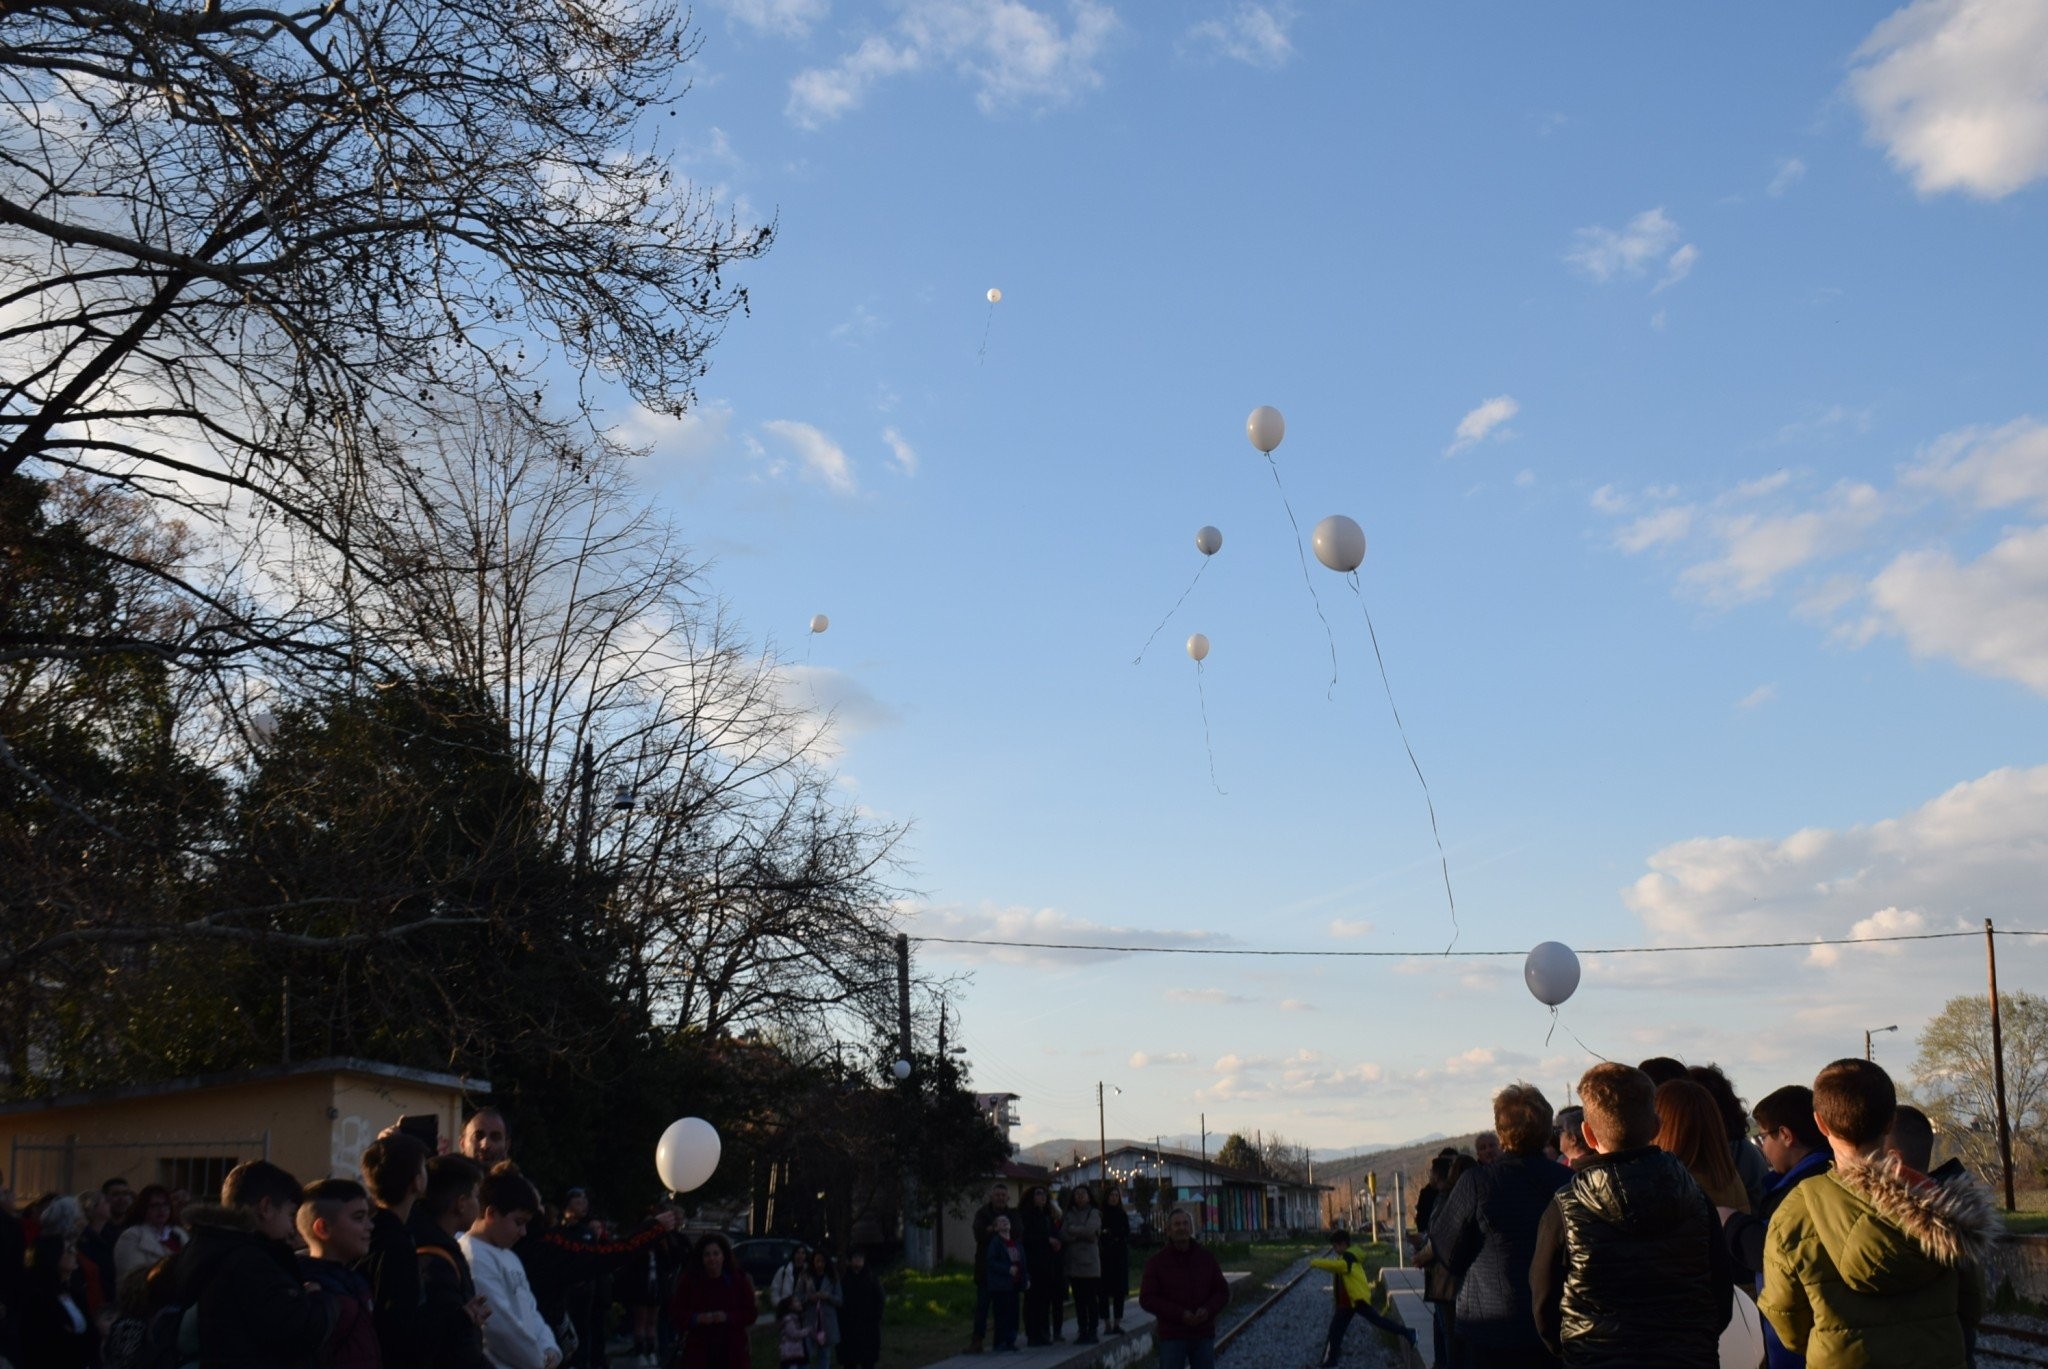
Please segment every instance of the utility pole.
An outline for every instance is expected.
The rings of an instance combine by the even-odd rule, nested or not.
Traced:
[[[1995,936],[1992,920],[1986,917],[1984,924],[1987,954],[1996,1107],[2006,1211],[2016,1212],[2010,1127],[2008,1115],[2003,1052],[2001,1013],[1996,973]]]
[[[911,1060],[912,1043],[911,1034],[911,1018],[909,940],[906,933],[898,933],[895,940],[899,997],[899,1058],[907,1062]]]
[[[1097,1091],[1098,1113],[1099,1183],[1106,1188],[1108,1181],[1108,1174],[1106,1156],[1106,1126],[1104,1104],[1104,1082],[1098,1080]]]
[[[579,881],[587,872],[592,820],[592,787],[594,783],[594,753],[592,744],[585,740],[581,753],[582,778],[580,787],[578,823],[575,847],[575,873]]]
[[[1200,1232],[1207,1234],[1208,1206],[1207,1193],[1210,1176],[1208,1171],[1206,1113],[1200,1115],[1201,1133],[1201,1158],[1202,1162],[1200,1199],[1201,1215]]]

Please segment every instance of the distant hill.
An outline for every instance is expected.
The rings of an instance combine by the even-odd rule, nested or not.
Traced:
[[[1315,1176],[1318,1183],[1339,1184],[1348,1179],[1362,1184],[1368,1171],[1377,1173],[1380,1194],[1391,1195],[1393,1175],[1402,1175],[1405,1203],[1412,1210],[1413,1196],[1426,1181],[1431,1161],[1446,1145],[1468,1152],[1472,1149],[1477,1133],[1452,1137],[1436,1136],[1406,1145],[1361,1153],[1333,1160],[1317,1162]]]

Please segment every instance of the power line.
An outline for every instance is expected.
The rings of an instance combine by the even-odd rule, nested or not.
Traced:
[[[1525,957],[1527,949],[1414,950],[1294,949],[1054,943],[925,935],[910,935],[911,942],[1010,949],[1107,953],[1298,958],[1386,958],[1417,959]],[[1851,938],[1666,946],[1634,946],[1575,948],[1578,955],[1622,955],[1770,949],[1803,949],[1819,946],[1857,946],[1981,937],[1981,930],[1958,931]],[[1998,929],[1996,936],[2048,937],[2048,930]]]

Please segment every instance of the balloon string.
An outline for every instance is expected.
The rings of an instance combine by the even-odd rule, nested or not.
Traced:
[[[1299,524],[1285,490],[1275,462],[1269,452],[1264,453],[1294,532],[1298,555],[1305,583],[1309,589],[1316,613],[1324,626],[1332,663],[1332,678],[1326,693],[1326,699],[1330,698],[1338,679],[1338,665],[1333,633],[1323,612],[1313,580],[1307,567]]]
[[[1559,1014],[1557,1006],[1551,1005],[1549,1011],[1551,1020],[1549,1029],[1546,1033],[1544,1045],[1547,1049],[1550,1045],[1559,1021]]]
[[[983,340],[981,344],[978,364],[985,364],[986,355],[996,306],[993,300],[989,305]]]
[[[1565,1027],[1568,1034],[1576,1044],[1587,1053],[1604,1062],[1612,1063],[1607,1057],[1587,1046],[1575,1033],[1567,1023]],[[1553,1015],[1555,1018],[1557,1010],[1553,1008]]]
[[[1195,576],[1179,598],[1147,638],[1139,653],[1131,660],[1134,666],[1139,665],[1144,655],[1158,635],[1185,602],[1203,574],[1210,559],[1206,554]]]
[[[1347,577],[1362,610],[1390,709],[1408,757],[1424,794],[1435,844],[1438,849],[1443,880],[1454,930],[1451,941],[1444,951],[1446,955],[1457,944],[1461,931],[1448,865],[1430,788],[1409,741],[1391,686],[1368,606],[1363,598],[1358,573],[1354,571]]]
[[[1203,662],[1197,661],[1198,700],[1200,704],[1208,762],[1212,783],[1219,795],[1228,795],[1222,788],[1216,777],[1212,739],[1208,715],[1206,709],[1206,696],[1203,681]]]

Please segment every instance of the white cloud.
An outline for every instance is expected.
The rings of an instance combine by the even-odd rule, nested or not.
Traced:
[[[1943,436],[1924,450],[1904,478],[1906,484],[1936,489],[1985,510],[2031,505],[2037,512],[2048,514],[2048,428],[2027,415],[1997,428],[1968,427]]]
[[[798,421],[777,419],[764,422],[761,429],[784,443],[797,457],[807,477],[825,485],[836,493],[848,495],[858,492],[851,461],[840,446],[816,426]]]
[[[1333,919],[1327,925],[1328,935],[1337,938],[1357,938],[1369,936],[1375,931],[1374,925],[1370,920],[1360,919]]]
[[[1916,0],[1880,22],[1855,52],[1848,86],[1863,115],[1869,140],[1884,147],[1893,165],[1908,175],[1922,196],[1956,189],[1986,199],[1999,199],[2048,174],[2048,5],[2038,0]]]
[[[1067,103],[1104,83],[1098,64],[1119,24],[1113,10],[1095,0],[1071,0],[1071,24],[1020,0],[905,0],[887,34],[871,34],[831,65],[807,69],[792,79],[785,114],[800,126],[815,130],[858,108],[876,85],[891,78],[931,71],[950,71],[975,86],[977,106],[987,115],[1025,104],[1046,107]]]
[[[1697,258],[1697,248],[1680,242],[1681,228],[1659,206],[1639,213],[1620,231],[1597,225],[1578,230],[1565,260],[1594,281],[1605,283],[1620,277],[1642,277],[1656,261],[1664,261],[1666,273],[1657,288],[1661,289],[1683,278]]]
[[[1677,284],[1690,274],[1699,257],[1699,250],[1695,245],[1687,243],[1678,248],[1667,258],[1665,273],[1652,290],[1653,295]]]
[[[1922,933],[1930,929],[1926,919],[1920,912],[1889,906],[1851,924],[1848,935],[1852,940],[1878,942],[1869,948],[1872,953],[1896,957],[1904,953],[1899,942],[1881,942],[1881,938]],[[1808,953],[1808,963],[1824,966],[1833,966],[1841,962],[1844,948],[1836,945],[1815,945]]]
[[[1677,505],[1640,516],[1616,532],[1614,538],[1615,545],[1631,554],[1684,540],[1691,533],[1695,512],[1691,505]]]
[[[1842,829],[1808,828],[1781,838],[1711,837],[1676,842],[1648,857],[1649,872],[1623,891],[1623,899],[1659,941],[1673,944],[1877,935],[1854,927],[1887,909],[1916,909],[1934,929],[1964,921],[2038,915],[2040,872],[2048,860],[2048,766],[2000,769],[1960,785],[1897,818]]]
[[[653,459],[699,465],[730,447],[733,410],[724,401],[708,401],[676,418],[635,404],[620,422],[620,436],[631,445],[646,448]]]
[[[1590,497],[1590,505],[1598,511],[1610,514],[1621,514],[1630,510],[1634,505],[1631,498],[1618,492],[1611,484],[1598,487]]]
[[[1685,569],[1680,581],[1715,602],[1731,602],[1767,596],[1780,578],[1823,557],[1838,554],[1853,547],[1885,511],[1885,498],[1873,487],[1862,482],[1844,481],[1831,488],[1820,507],[1789,514],[1770,515],[1747,513],[1717,516],[1709,521],[1710,534],[1721,544],[1718,554]]]
[[[1947,657],[1978,673],[2015,680],[2040,694],[2048,695],[2048,526],[2012,531],[1976,561],[1961,564],[1946,550],[1920,550],[1899,555],[1872,580],[1868,591],[1877,626],[1902,637],[1915,657]]]
[[[1280,1001],[1279,1006],[1283,1012],[1314,1012],[1319,1010],[1315,1005],[1304,1000],[1295,998],[1287,998]]]
[[[1535,486],[1538,482],[1538,478],[1534,470],[1525,468],[1517,473],[1512,483],[1519,488],[1529,488]]]
[[[1131,1068],[1138,1069],[1166,1067],[1182,1067],[1194,1063],[1194,1057],[1186,1051],[1162,1052],[1135,1051],[1129,1056],[1128,1063]]]
[[[1273,71],[1283,66],[1295,55],[1289,31],[1297,16],[1291,5],[1240,3],[1227,16],[1208,19],[1193,25],[1183,38],[1183,48]]]
[[[1775,699],[1778,693],[1776,683],[1766,683],[1754,689],[1737,702],[1737,708],[1744,710],[1754,709]]]
[[[1465,414],[1456,427],[1453,440],[1445,450],[1445,456],[1454,456],[1492,436],[1501,441],[1513,435],[1504,425],[1519,413],[1519,403],[1510,396],[1503,394],[1485,400]]]
[[[914,476],[919,470],[919,459],[916,452],[893,426],[884,430],[882,437],[891,450],[893,468],[907,476]]]
[[[714,7],[724,11],[733,21],[760,32],[797,39],[807,34],[814,25],[826,18],[830,11],[830,0],[713,0]]]
[[[1774,175],[1766,188],[1766,193],[1772,197],[1780,197],[1806,176],[1807,168],[1803,160],[1795,156],[1781,159]]]
[[[1013,965],[1070,966],[1121,959],[1126,953],[1110,947],[1191,947],[1231,945],[1233,938],[1218,933],[1156,930],[1100,924],[1050,908],[1006,907],[985,900],[979,906],[902,904],[899,908],[912,935],[958,938],[968,942],[1009,941],[1079,945],[1102,949],[1047,951],[1030,948],[930,942],[925,953],[954,960],[987,961]]]
[[[1163,996],[1167,1002],[1182,1005],[1214,1007],[1249,1004],[1256,1000],[1244,996],[1233,994],[1219,988],[1203,988],[1199,989],[1176,987],[1165,990]]]
[[[831,741],[843,742],[864,734],[892,727],[901,721],[900,715],[853,676],[832,668],[797,663],[781,667],[781,695],[787,707],[807,710],[828,718]]]

